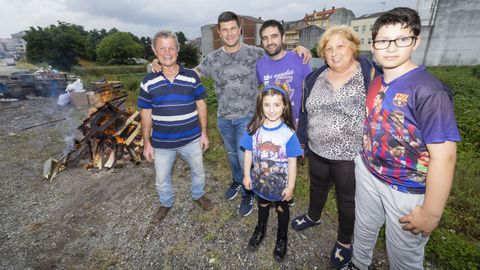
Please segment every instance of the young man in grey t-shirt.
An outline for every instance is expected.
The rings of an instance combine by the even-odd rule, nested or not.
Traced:
[[[264,55],[263,49],[245,44],[240,42],[241,29],[238,17],[232,12],[227,11],[220,14],[218,18],[218,32],[223,43],[222,47],[210,53],[195,69],[202,76],[212,78],[214,82],[215,93],[218,101],[217,124],[220,133],[226,150],[232,172],[232,183],[225,193],[225,198],[232,201],[240,191],[243,195],[239,210],[240,216],[247,216],[252,212],[254,199],[253,192],[243,189],[243,167],[244,153],[240,149],[240,141],[255,110],[255,103],[258,91],[255,68],[256,61]]]

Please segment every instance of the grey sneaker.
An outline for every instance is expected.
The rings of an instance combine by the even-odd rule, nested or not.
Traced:
[[[254,200],[254,195],[246,195],[242,197],[242,200],[239,209],[239,214],[244,217],[245,217],[252,213]]]
[[[225,193],[224,197],[225,197],[226,200],[232,200],[236,197],[240,190],[242,186],[242,185],[234,181],[233,181],[230,186]]]

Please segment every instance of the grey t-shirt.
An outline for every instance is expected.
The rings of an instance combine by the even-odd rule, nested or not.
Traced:
[[[258,89],[256,74],[256,61],[264,55],[264,49],[248,45],[242,43],[239,51],[232,53],[226,53],[222,47],[210,53],[195,69],[203,76],[210,78],[214,80],[214,86],[218,104],[218,108],[217,115],[222,118],[231,119],[241,118],[254,113]]]

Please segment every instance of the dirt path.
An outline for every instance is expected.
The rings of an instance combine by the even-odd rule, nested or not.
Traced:
[[[266,240],[256,253],[249,253],[245,248],[256,222],[256,211],[248,217],[240,218],[237,213],[238,198],[230,202],[223,201],[222,194],[228,183],[225,179],[216,179],[207,171],[207,192],[215,204],[215,210],[206,213],[193,203],[189,195],[190,179],[188,170],[181,160],[176,162],[174,174],[175,205],[164,222],[158,227],[150,222],[158,204],[153,181],[154,170],[152,164],[144,163],[137,166],[129,163],[125,168],[106,171],[87,171],[81,167],[70,167],[51,182],[41,179],[44,161],[50,156],[59,157],[64,149],[64,136],[75,136],[74,131],[86,110],[70,107],[62,108],[55,105],[56,99],[36,99],[0,104],[0,168],[1,174],[0,205],[0,269],[206,269],[327,269],[329,251],[336,234],[336,224],[328,222],[300,234],[290,229],[287,259],[282,263],[275,263],[272,255],[276,233],[276,214],[271,213]],[[21,131],[25,127],[57,119],[66,118],[66,120]],[[292,217],[304,211],[307,206],[298,203],[292,210]]]

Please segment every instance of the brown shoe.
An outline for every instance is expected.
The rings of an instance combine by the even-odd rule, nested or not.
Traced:
[[[158,224],[162,222],[167,215],[171,208],[169,207],[160,206],[157,210],[155,214],[153,215],[152,222]]]
[[[210,199],[208,199],[205,195],[200,198],[194,201],[202,208],[202,209],[208,211],[212,209],[213,209],[213,205]]]

